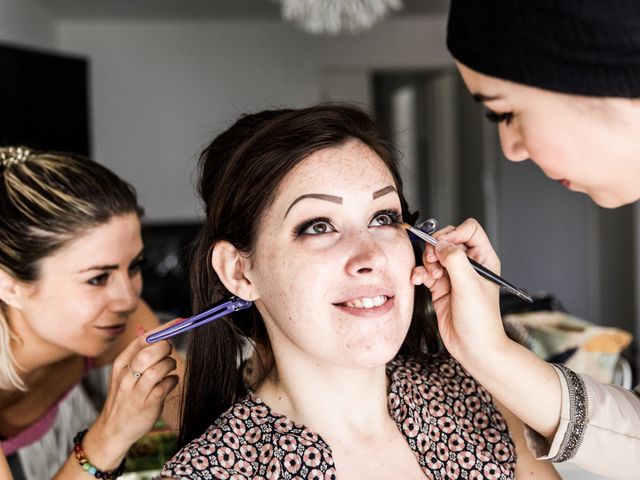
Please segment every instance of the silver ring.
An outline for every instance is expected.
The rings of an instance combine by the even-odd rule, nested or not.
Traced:
[[[138,371],[134,371],[129,364],[127,367],[131,373],[135,378],[136,380],[139,379],[142,375],[142,373]]]

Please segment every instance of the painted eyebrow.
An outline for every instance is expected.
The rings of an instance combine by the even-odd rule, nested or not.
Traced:
[[[101,271],[107,271],[116,270],[120,267],[116,263],[111,265],[98,265],[87,268],[80,271],[77,273],[83,273],[96,270]],[[144,250],[141,250],[131,262],[130,265],[134,264],[135,262],[140,260],[143,256]]]
[[[473,98],[476,102],[481,103],[487,102],[490,101],[502,99],[502,97],[498,95],[492,96],[485,95],[480,93],[473,93]]]
[[[379,197],[392,192],[396,192],[397,194],[397,191],[395,187],[390,185],[390,186],[385,187],[373,193],[373,199],[375,199]]]
[[[300,201],[309,198],[313,198],[327,201],[338,204],[342,204],[342,197],[332,195],[322,194],[304,194],[294,200],[288,208],[284,216],[285,218],[289,212],[294,205]],[[372,193],[372,198],[375,199],[388,193],[397,192],[396,188],[393,186],[388,186]]]
[[[304,194],[295,199],[288,208],[284,216],[285,218],[289,212],[294,205],[300,201],[309,198],[313,198],[327,201],[338,204],[342,204],[342,197],[324,194]]]

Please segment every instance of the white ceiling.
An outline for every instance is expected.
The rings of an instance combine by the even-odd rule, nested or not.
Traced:
[[[279,5],[276,0],[35,0],[56,19],[168,19],[172,18],[191,19],[252,19],[278,18],[280,14]],[[403,0],[405,9],[393,15],[426,15],[447,13],[449,0]]]

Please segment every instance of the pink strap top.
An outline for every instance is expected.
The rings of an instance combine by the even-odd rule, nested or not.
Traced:
[[[43,437],[52,427],[55,422],[59,408],[60,403],[65,399],[77,384],[75,384],[67,390],[35,421],[25,429],[16,435],[0,442],[3,451],[6,456],[13,454],[20,449],[37,441]],[[93,367],[94,359],[85,357],[83,377],[87,375]]]

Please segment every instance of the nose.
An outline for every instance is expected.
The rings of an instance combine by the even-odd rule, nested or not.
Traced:
[[[112,283],[111,302],[113,311],[123,313],[129,313],[134,311],[138,306],[140,300],[141,286],[141,281],[139,276],[130,277],[128,276],[121,276]]]
[[[518,162],[526,160],[530,157],[529,153],[525,145],[524,138],[518,126],[501,123],[498,128],[498,131],[500,139],[501,147],[506,158],[514,162]]]
[[[347,273],[354,276],[362,275],[379,271],[385,267],[388,261],[387,255],[380,245],[377,239],[368,231],[359,231],[353,235],[351,240],[352,246],[351,251],[346,266]]]

